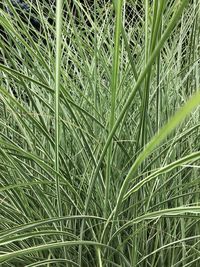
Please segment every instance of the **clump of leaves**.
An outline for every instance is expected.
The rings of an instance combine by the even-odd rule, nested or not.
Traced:
[[[15,1],[5,0],[1,6],[0,13],[1,40],[0,49],[1,62],[0,101],[0,194],[1,198],[0,259],[2,266],[149,266],[198,266],[199,258],[199,215],[200,211],[199,198],[199,162],[200,158],[199,133],[200,74],[199,69],[199,15],[200,8],[198,0],[190,1],[121,1],[55,1]]]

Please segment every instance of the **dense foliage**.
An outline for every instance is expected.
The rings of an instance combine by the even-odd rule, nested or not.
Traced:
[[[200,2],[196,0],[127,0],[99,1],[57,0],[57,7],[55,1],[29,0],[4,0],[0,5],[0,29],[1,33],[0,52],[0,235],[0,263],[1,267],[65,266],[112,267],[116,266],[167,267],[199,266],[200,260],[200,184],[199,179],[200,171],[200,116],[199,112],[200,94]]]

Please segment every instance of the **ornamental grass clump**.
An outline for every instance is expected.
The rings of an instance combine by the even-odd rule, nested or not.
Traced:
[[[130,267],[141,266],[168,267],[199,266],[200,260],[200,196],[199,172],[200,168],[200,109],[200,70],[199,66],[200,54],[200,4],[198,0],[137,1],[119,0],[52,1],[30,0],[24,1],[4,0],[0,5],[0,164],[0,263],[2,267],[66,266],[111,267],[115,266]]]

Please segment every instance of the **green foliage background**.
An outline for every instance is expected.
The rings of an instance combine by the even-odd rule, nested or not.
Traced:
[[[174,267],[199,266],[200,260],[200,197],[199,171],[200,167],[200,132],[199,128],[200,78],[200,4],[198,0],[112,1],[77,1],[57,0],[56,6],[45,1],[26,1],[30,8],[27,12],[6,0],[1,4],[0,15],[1,38],[0,47],[0,239],[0,266],[25,266],[29,267],[38,266],[109,266]],[[31,22],[33,18],[41,23],[37,30]]]

